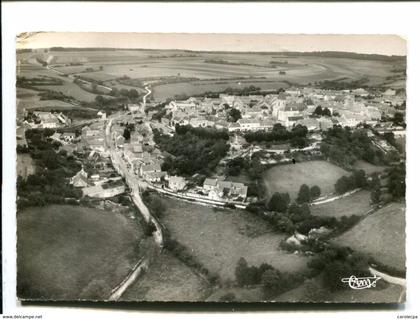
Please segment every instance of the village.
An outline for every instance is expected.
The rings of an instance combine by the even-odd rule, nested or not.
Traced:
[[[391,89],[382,92],[369,92],[365,89],[345,90],[323,90],[311,88],[296,88],[275,94],[243,96],[220,94],[218,98],[196,98],[192,97],[182,101],[171,100],[156,111],[156,103],[147,105],[133,104],[126,105],[126,110],[110,116],[115,119],[111,134],[115,149],[123,158],[127,166],[137,177],[142,189],[149,188],[169,196],[218,206],[231,205],[244,209],[253,199],[247,196],[248,186],[243,183],[226,180],[226,176],[208,176],[200,183],[195,182],[193,178],[171,175],[161,169],[165,158],[172,155],[161,151],[154,141],[153,133],[155,129],[170,136],[174,134],[177,126],[190,126],[194,128],[211,128],[227,131],[229,135],[229,151],[221,163],[240,157],[250,157],[257,152],[262,153],[260,160],[261,164],[292,163],[297,152],[313,156],[321,156],[320,145],[322,141],[322,133],[336,125],[352,128],[363,125],[371,127],[370,137],[375,145],[386,152],[396,149],[385,140],[374,136],[392,132],[397,136],[402,136],[406,133],[404,127],[395,125],[386,118],[390,118],[405,104],[405,96]],[[105,126],[109,120],[104,112],[98,111],[98,119],[76,131],[71,129],[71,119],[60,113],[40,112],[27,112],[21,128],[46,128],[58,130],[50,137],[61,144],[62,149],[71,152],[88,152],[88,161],[93,161],[95,170],[88,174],[83,168],[70,180],[73,186],[82,189],[84,196],[96,198],[109,198],[123,193],[127,190],[123,181],[113,173],[110,157],[111,150],[106,145]],[[309,144],[298,147],[292,147],[288,144],[270,143],[263,144],[247,142],[243,135],[249,132],[270,132],[277,124],[289,130],[298,126],[307,127]]]
[[[406,57],[335,52],[221,52],[135,49],[71,48],[53,48],[17,52],[16,105],[16,213],[18,236],[18,259],[17,296],[26,300],[170,301],[307,302],[376,301],[405,300],[405,257]],[[350,289],[341,279],[352,274],[362,277],[376,275],[386,279],[363,295]]]

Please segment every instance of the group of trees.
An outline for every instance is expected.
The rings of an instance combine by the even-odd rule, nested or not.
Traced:
[[[296,231],[306,235],[311,229],[318,228],[323,226],[331,229],[338,233],[342,232],[349,229],[359,221],[359,217],[354,215],[349,217],[345,216],[341,217],[338,219],[334,217],[316,216],[312,215],[309,206],[307,202],[301,204],[297,202],[290,203],[290,197],[288,193],[274,193],[270,200],[266,203],[262,202],[252,203],[248,205],[247,210],[259,216],[263,219],[268,221],[278,231],[282,233],[292,234]]]
[[[308,131],[307,127],[299,124],[294,126],[289,132],[285,127],[279,123],[273,125],[273,130],[268,132],[266,131],[246,132],[244,136],[248,143],[257,142],[290,142],[292,146],[303,147],[307,145],[307,137]]]
[[[119,90],[116,88],[114,86],[109,94],[110,95],[116,97],[124,97],[129,99],[133,101],[138,100],[138,99],[140,96],[137,90],[135,89],[131,89],[129,90],[124,88]]]
[[[400,164],[391,168],[388,173],[388,182],[385,186],[383,191],[382,189],[380,180],[377,174],[374,174],[370,183],[371,193],[371,199],[373,203],[379,203],[380,201],[384,201],[393,200],[397,201],[405,198],[406,184],[405,180],[406,176],[406,169],[404,164]]]
[[[229,135],[227,131],[228,130],[221,130],[213,128],[195,127],[197,128],[190,126],[192,125],[179,125],[177,124],[175,128],[176,133],[180,135],[185,135],[183,134],[189,133],[198,137],[208,139],[220,139],[227,140],[229,139]]]
[[[368,183],[365,171],[363,170],[354,170],[350,176],[343,176],[336,181],[335,185],[335,189],[338,194],[343,194],[354,189],[359,188],[364,188],[368,186]]]
[[[370,273],[368,269],[368,260],[362,255],[357,253],[346,247],[340,247],[330,246],[320,253],[315,258],[308,262],[308,266],[312,271],[313,276],[320,274],[322,279],[323,286],[332,291],[342,290],[348,288],[347,284],[341,281],[342,278],[348,278],[353,275],[357,277],[363,277],[370,276]]]
[[[331,80],[327,80],[316,82],[315,83],[317,88],[327,90],[351,90],[359,88],[367,88],[369,87],[365,84],[370,81],[369,80],[366,76],[362,78],[357,80],[347,81]]]
[[[28,151],[35,162],[35,173],[26,178],[18,177],[17,182],[17,192],[18,196],[17,205],[19,210],[29,206],[42,206],[51,203],[77,203],[76,200],[82,196],[81,191],[69,185],[69,177],[73,176],[81,167],[76,158],[71,153],[70,155],[64,150],[58,151],[59,143],[53,141],[49,138],[55,131],[48,129],[43,130],[39,129],[26,130],[26,138],[28,142]],[[71,202],[67,199],[73,199]]]
[[[306,203],[308,203],[313,200],[317,198],[321,195],[321,190],[319,186],[315,185],[311,187],[305,184],[302,184],[299,191],[296,201],[301,204]]]
[[[241,112],[238,109],[232,108],[231,107],[227,114],[227,121],[230,122],[236,122],[240,119],[242,118]]]
[[[313,115],[320,116],[324,116],[331,117],[332,115],[330,109],[326,107],[322,108],[320,105],[316,107],[313,113]]]
[[[396,199],[405,198],[406,184],[405,180],[406,176],[406,169],[405,164],[401,164],[393,167],[389,173],[389,180],[388,189],[391,194],[395,200]]]
[[[227,162],[225,170],[225,174],[229,176],[237,176],[243,173],[247,175],[251,180],[255,181],[260,179],[262,174],[265,169],[265,167],[260,161],[258,153],[254,153],[250,159],[248,159],[241,157],[237,157]]]
[[[325,136],[320,148],[321,152],[329,159],[341,166],[351,168],[357,159],[362,159],[377,166],[384,163],[385,157],[382,151],[372,144],[371,140],[367,135],[367,130],[362,128],[353,131],[347,127],[343,128],[339,126],[335,126],[326,132]]]
[[[225,131],[212,130],[200,128],[186,128],[178,127],[176,133],[172,136],[164,135],[155,130],[154,135],[154,139],[161,150],[169,153],[162,166],[162,169],[167,171],[172,175],[190,176],[199,173],[207,176],[213,171],[220,161],[227,153],[229,149],[229,145],[226,138],[227,134]]]
[[[404,114],[400,112],[396,112],[394,115],[394,117],[392,119],[393,124],[396,126],[401,126],[405,127],[406,126],[404,116]]]
[[[235,271],[235,275],[236,281],[239,286],[245,286],[261,284],[265,298],[272,298],[280,294],[297,286],[303,281],[304,277],[300,275],[291,273],[281,272],[273,267],[272,265],[265,263],[261,264],[259,267],[253,266],[249,266],[246,260],[242,256],[238,261]]]
[[[291,201],[290,197],[288,193],[283,193],[275,192],[271,197],[267,204],[267,209],[271,211],[282,213],[286,212],[289,208],[289,213],[295,214],[301,212],[299,209],[299,205],[303,205],[303,212],[310,214],[309,208],[306,204],[319,197],[321,193],[320,186],[315,185],[310,188],[307,184],[302,184],[299,191],[296,201],[296,203],[294,203],[289,207]]]

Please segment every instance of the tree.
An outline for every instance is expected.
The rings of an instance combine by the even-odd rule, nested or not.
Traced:
[[[367,181],[366,174],[364,170],[357,170],[353,172],[355,186],[358,188],[362,188],[366,186],[367,185]]]
[[[299,203],[305,203],[310,202],[311,199],[311,195],[310,190],[308,185],[304,184],[302,184],[299,191],[298,196],[296,200]]]
[[[322,111],[322,115],[325,116],[331,117],[331,112],[326,106]]]
[[[97,95],[95,98],[95,102],[100,105],[104,104],[106,101],[106,99],[101,95]]]
[[[315,185],[313,186],[312,186],[310,190],[310,194],[312,199],[318,198],[321,194],[321,190],[319,186]]]
[[[157,217],[161,217],[164,212],[166,211],[166,207],[162,201],[158,198],[156,198],[154,197],[151,201],[149,205],[150,209],[155,213]]]
[[[238,122],[236,121],[242,118],[241,113],[238,109],[233,108],[229,110],[228,115],[227,121],[230,122]]]
[[[342,278],[349,278],[352,274],[353,276],[352,269],[349,264],[343,261],[334,261],[326,265],[324,269],[322,278],[323,284],[327,287],[332,291],[343,290],[346,286],[341,281]]]
[[[126,141],[130,140],[131,136],[130,130],[127,128],[125,128],[123,133],[123,137],[124,137]]]
[[[120,90],[120,95],[123,96],[128,97],[129,95],[129,91],[128,90],[123,88],[123,89]]]
[[[130,89],[128,93],[128,97],[131,99],[137,99],[139,96],[138,91],[134,89]]]
[[[275,192],[272,196],[270,200],[267,205],[267,208],[272,211],[281,212],[285,212],[287,209],[290,202],[290,197],[288,193],[283,193],[281,194],[277,192]]]
[[[338,179],[335,185],[335,189],[338,194],[344,194],[348,189],[348,180],[347,176],[342,176],[342,177]]]
[[[96,83],[92,82],[91,84],[91,88],[93,92],[97,92],[97,89],[98,85]]]
[[[246,277],[247,275],[247,271],[248,265],[246,261],[242,256],[238,261],[237,265],[235,269],[235,277],[238,284],[238,285],[243,286],[245,283],[247,279]]]
[[[394,119],[393,117],[392,121],[395,126],[403,126],[405,125],[404,118],[404,114],[400,112],[396,112],[394,115]]]
[[[393,167],[390,173],[389,174],[389,183],[388,185],[390,193],[392,194],[395,199],[397,199],[405,197],[405,193],[406,185],[405,181],[406,173],[405,165],[401,165],[398,167]]]
[[[313,113],[315,115],[322,116],[323,114],[323,110],[321,106],[319,104],[315,109]]]
[[[109,94],[112,96],[116,96],[115,97],[119,95],[119,90],[116,88],[114,86]]]

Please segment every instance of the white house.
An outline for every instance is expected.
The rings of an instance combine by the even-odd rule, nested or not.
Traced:
[[[171,176],[170,178],[169,176],[168,186],[171,190],[175,191],[179,191],[183,190],[186,186],[187,183],[186,182],[185,178],[177,176]]]

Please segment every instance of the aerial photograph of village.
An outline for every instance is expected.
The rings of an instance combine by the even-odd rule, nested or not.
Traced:
[[[405,213],[406,139],[406,64],[405,41],[397,36],[382,36],[383,47],[399,46],[394,54],[366,51],[357,42],[360,37],[340,36],[354,42],[354,51],[323,48],[310,50],[286,45],[276,48],[275,43],[291,43],[304,35],[272,35],[264,41],[273,47],[252,49],[246,35],[230,35],[235,46],[205,47],[205,36],[228,41],[220,34],[198,35],[154,34],[112,34],[116,45],[104,45],[102,39],[112,35],[91,33],[65,34],[41,33],[18,34],[16,54],[16,142],[17,297],[21,300],[47,300],[216,302],[403,303],[406,298]],[[84,39],[83,45],[72,45],[70,39]],[[306,37],[315,44],[323,36]]]

